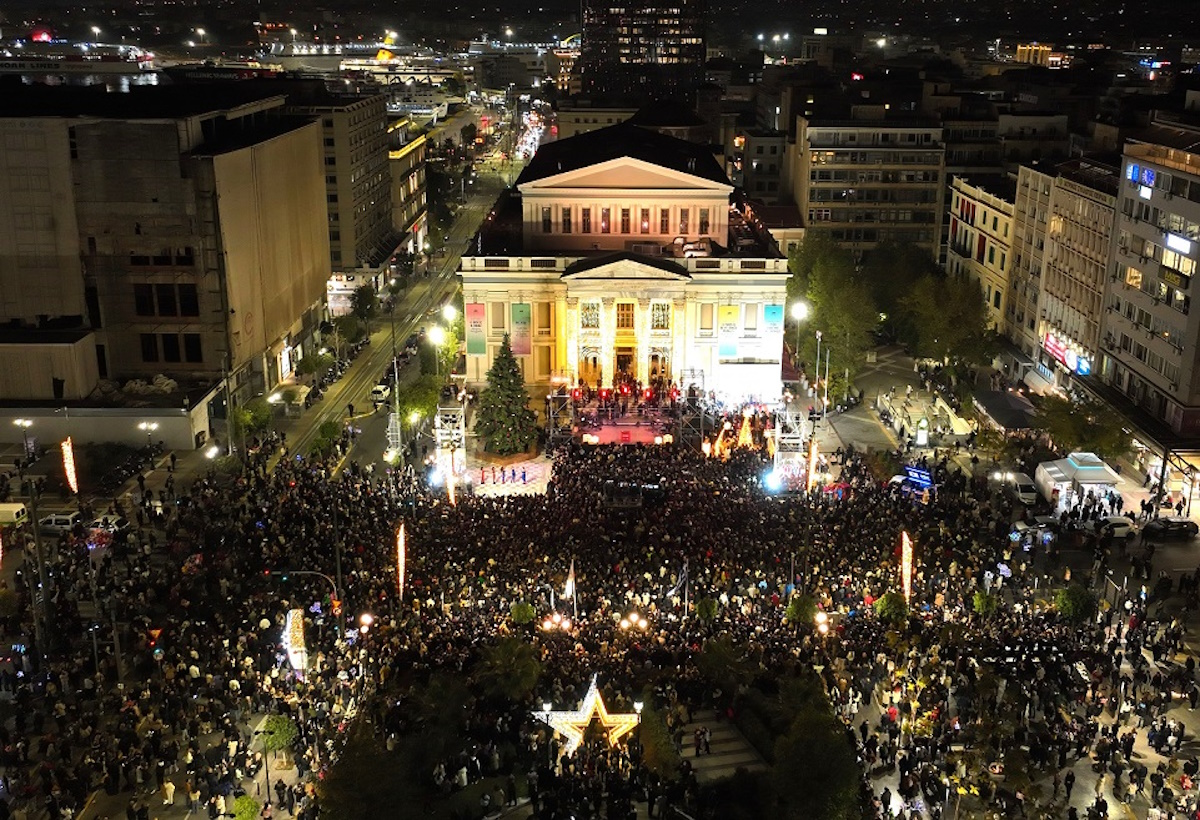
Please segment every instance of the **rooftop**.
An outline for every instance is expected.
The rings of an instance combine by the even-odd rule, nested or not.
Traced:
[[[730,184],[727,176],[710,150],[706,147],[625,122],[543,145],[539,149],[516,181],[515,186],[624,157],[630,157],[663,167],[725,184]]]
[[[1058,168],[1061,177],[1113,196],[1118,195],[1120,179],[1120,155],[1113,155],[1102,157],[1084,157],[1061,163]]]
[[[89,117],[142,120],[184,118],[225,111],[276,98],[281,104],[284,91],[231,82],[208,84],[202,83],[179,86],[131,86],[128,92],[107,92],[103,85],[81,86],[55,86],[0,83],[0,118],[46,117]]]

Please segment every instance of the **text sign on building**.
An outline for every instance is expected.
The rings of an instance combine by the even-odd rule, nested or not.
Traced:
[[[466,341],[468,355],[486,355],[486,337],[485,324],[486,308],[484,303],[467,303],[465,307]]]
[[[738,355],[738,337],[740,310],[740,305],[720,305],[718,311],[718,358],[723,359],[736,359]]]
[[[783,333],[784,310],[782,305],[767,304],[764,308],[764,326],[765,334],[769,337]]]
[[[1092,363],[1089,357],[1080,354],[1068,340],[1061,339],[1052,333],[1047,333],[1044,338],[1043,349],[1053,358],[1060,363],[1070,371],[1078,375],[1085,376],[1090,375]]]
[[[527,303],[512,303],[511,308],[511,324],[512,330],[510,343],[514,355],[531,355],[531,305]]]

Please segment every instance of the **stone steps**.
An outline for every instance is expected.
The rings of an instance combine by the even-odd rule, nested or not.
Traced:
[[[683,757],[692,767],[699,781],[708,782],[732,775],[739,768],[755,771],[766,770],[768,766],[735,726],[727,721],[718,721],[715,713],[710,711],[693,712],[693,721],[683,726]],[[695,756],[693,741],[695,729],[706,727],[711,734],[711,753]]]

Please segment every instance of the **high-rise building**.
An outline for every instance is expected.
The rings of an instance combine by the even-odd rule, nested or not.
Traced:
[[[19,87],[7,90],[0,126],[0,322],[8,329],[0,349],[0,396],[47,401],[81,399],[96,391],[99,380],[150,379],[161,373],[191,385],[215,384],[225,376],[243,399],[268,390],[290,374],[299,358],[312,349],[313,335],[323,316],[323,296],[330,269],[320,122],[284,113],[284,98],[234,83],[219,86],[141,88],[123,95],[78,88]]]
[[[979,283],[987,306],[990,323],[995,328],[1002,327],[1006,300],[1009,296],[1009,269],[1012,258],[1014,195],[1014,184],[1006,177],[981,177],[973,180],[955,176],[951,185],[948,246],[945,268],[948,274],[958,277],[968,277]]]
[[[644,0],[627,3],[610,0],[586,0],[583,4],[583,43],[579,62],[583,93],[596,94],[632,95],[645,99],[687,96],[688,102],[702,80],[706,55],[705,36],[705,0],[675,0],[667,4]]]
[[[1040,344],[1038,336],[1039,305],[1045,261],[1045,249],[1049,220],[1050,200],[1054,185],[1054,169],[1030,165],[1022,165],[1018,172],[1014,218],[1013,258],[1009,276],[1011,292],[1006,300],[1005,319],[1002,330],[1019,351],[1019,355],[1013,357],[1020,369],[1032,371]]]
[[[1200,311],[1191,310],[1190,286],[1200,254],[1200,126],[1160,121],[1126,142],[1117,205],[1117,219],[1111,271],[1116,281],[1109,282],[1107,311],[1104,318],[1100,375],[1103,382],[1123,395],[1131,404],[1178,436],[1200,436]]]

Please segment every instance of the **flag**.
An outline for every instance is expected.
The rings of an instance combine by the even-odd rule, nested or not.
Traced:
[[[666,597],[670,598],[675,597],[680,594],[688,580],[688,566],[686,560],[682,566],[676,584],[667,592]]]
[[[573,596],[575,592],[575,580],[574,561],[572,557],[570,568],[563,595],[564,598],[569,598]]]

